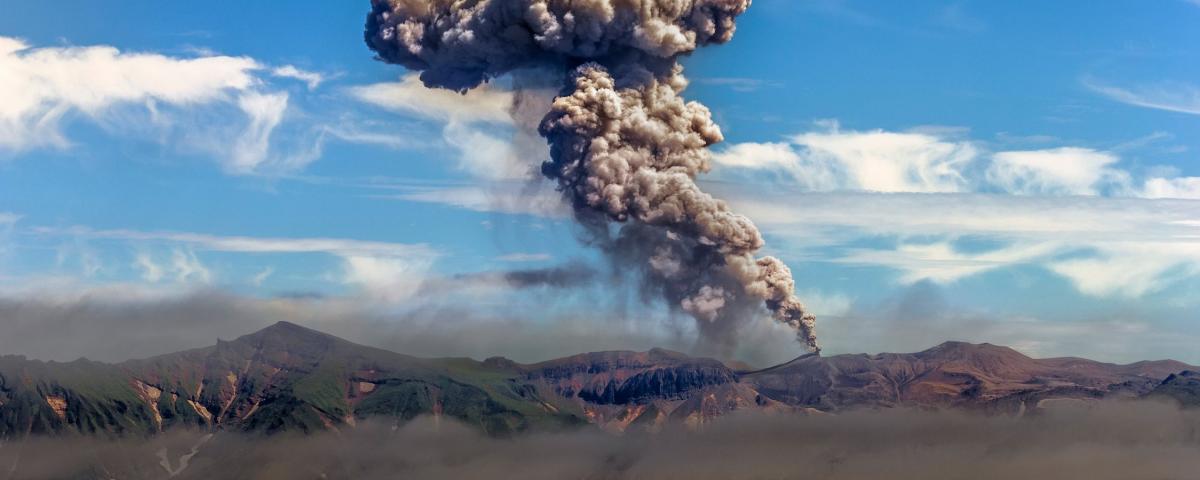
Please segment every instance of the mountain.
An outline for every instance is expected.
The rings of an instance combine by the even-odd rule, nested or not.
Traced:
[[[703,358],[693,358],[681,353],[660,349],[654,349],[647,352],[604,352],[583,354],[525,366],[513,365],[522,380],[536,385],[539,389],[569,400],[583,411],[588,421],[610,431],[619,432],[632,428],[655,431],[670,423],[682,423],[695,426],[731,411],[749,408],[774,411],[793,411],[797,409],[761,396],[751,385],[740,382],[738,373],[719,361]]]
[[[756,371],[665,350],[590,353],[525,365],[498,356],[481,362],[464,358],[425,359],[359,345],[284,321],[252,334],[204,348],[115,364],[81,360],[65,363],[35,361],[13,356],[0,357],[0,439],[31,434],[151,435],[177,427],[271,433],[346,429],[366,419],[381,419],[398,424],[423,414],[452,417],[497,437],[532,430],[551,430],[594,424],[608,431],[659,430],[672,423],[696,427],[729,412],[744,410],[812,414],[879,407],[963,408],[993,413],[1024,414],[1058,401],[1088,401],[1104,398],[1170,397],[1194,405],[1200,379],[1190,365],[1169,361],[1117,365],[1076,358],[1033,359],[1007,347],[950,342],[913,354],[806,356],[778,366]]]
[[[580,411],[556,396],[541,397],[531,386],[512,381],[512,371],[467,359],[421,359],[355,344],[289,323],[280,323],[255,333],[210,347],[112,365],[81,360],[69,363],[41,362],[15,357],[0,358],[0,436],[68,432],[127,434],[152,434],[176,426],[231,429],[271,433],[283,431],[307,432],[352,426],[361,418],[381,416],[400,422],[427,413],[452,416],[497,436],[533,428],[553,428],[585,423]]]
[[[1020,413],[1054,399],[1098,399],[1113,396],[1142,396],[1151,391],[1160,380],[1190,367],[1175,361],[1140,362],[1128,365],[1118,365],[1077,358],[1034,359],[1006,347],[958,342],[947,342],[930,349],[912,354],[844,355],[825,357],[810,355],[776,367],[744,374],[740,381],[754,385],[764,395],[791,405],[804,405],[828,411],[859,407],[929,407],[978,409],[996,413]]]
[[[1200,371],[1187,370],[1176,374],[1172,374],[1159,383],[1147,396],[1153,398],[1173,400],[1186,407],[1200,407]]]

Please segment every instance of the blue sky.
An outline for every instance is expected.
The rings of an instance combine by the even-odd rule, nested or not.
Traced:
[[[685,95],[708,105],[727,136],[703,185],[721,195],[765,231],[769,253],[782,257],[796,273],[798,290],[820,317],[819,332],[829,352],[917,350],[951,338],[1007,344],[1037,356],[1082,355],[1118,362],[1161,356],[1200,362],[1200,138],[1200,4],[1183,0],[1088,2],[890,2],[758,0],[741,19],[734,41],[682,60],[692,84]],[[469,327],[517,321],[540,327],[568,324],[577,332],[623,329],[607,343],[574,347],[613,347],[626,337],[687,347],[688,327],[658,305],[640,305],[631,287],[601,282],[564,289],[516,287],[494,273],[602,261],[581,245],[552,188],[529,173],[545,147],[515,132],[506,112],[512,96],[503,80],[465,96],[424,89],[402,69],[375,61],[361,39],[366,3],[295,1],[283,7],[265,2],[19,2],[0,19],[0,295],[60,303],[114,295],[121,302],[146,302],[216,290],[263,303],[320,298],[397,314],[396,322],[412,321],[414,311],[471,309]],[[787,335],[766,324],[747,333],[739,355],[764,362],[797,353]]]

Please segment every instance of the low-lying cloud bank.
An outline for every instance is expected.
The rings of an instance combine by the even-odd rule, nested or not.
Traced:
[[[427,283],[414,300],[398,305],[355,296],[328,297],[299,294],[275,298],[248,297],[217,290],[152,290],[122,286],[47,289],[0,294],[0,355],[22,355],[41,360],[69,361],[82,357],[99,361],[115,362],[213,345],[219,339],[230,340],[280,321],[293,322],[355,342],[415,356],[486,358],[499,355],[521,362],[534,362],[592,351],[665,348],[701,356],[719,356],[698,340],[691,321],[654,311],[635,297],[625,299],[617,290],[608,288],[603,274],[580,265],[568,264],[556,267],[461,275]],[[1193,363],[1200,362],[1193,352],[1197,336],[1187,322],[1156,327],[1152,319],[1177,311],[1139,312],[1150,318],[1129,318],[1127,312],[1054,319],[1007,315],[960,306],[938,285],[926,282],[898,290],[878,303],[806,292],[817,312],[827,319],[825,334],[828,354],[920,351],[947,340],[1003,344],[1035,357],[1078,356],[1119,363],[1168,358]],[[766,319],[746,325],[733,358],[759,367],[781,363],[802,354],[785,329]]]
[[[22,355],[41,360],[69,361],[82,357],[98,361],[114,362],[169,353],[216,344],[217,339],[229,340],[281,321],[293,322],[358,343],[422,357],[466,356],[481,359],[500,354],[525,363],[598,350],[646,350],[656,347],[699,353],[694,336],[668,319],[650,321],[612,308],[583,311],[547,302],[536,304],[540,296],[506,305],[475,304],[446,293],[449,288],[477,289],[492,281],[518,282],[528,289],[543,284],[580,282],[592,273],[561,274],[551,270],[532,270],[461,279],[458,285],[447,283],[422,293],[423,297],[445,296],[400,307],[353,296],[340,297],[298,296],[265,299],[241,296],[215,290],[156,293],[121,288],[0,296],[0,355]],[[544,295],[564,296],[572,293],[549,289]]]
[[[1047,478],[1101,480],[1192,478],[1200,468],[1200,414],[1161,403],[1104,403],[1087,408],[1060,409],[1022,418],[999,418],[949,412],[880,411],[809,417],[750,416],[730,417],[711,424],[699,432],[672,431],[652,436],[612,436],[588,429],[573,432],[531,434],[509,439],[487,438],[445,419],[421,418],[404,425],[368,424],[349,431],[302,437],[250,437],[222,432],[208,439],[198,432],[175,432],[151,440],[101,441],[75,438],[13,441],[0,445],[0,471],[12,472],[12,478],[65,478],[83,472],[97,478],[183,478],[330,479],[349,478],[365,480],[391,478],[454,479],[489,478],[557,479],[750,479],[805,478],[830,480],[876,478],[899,480]]]

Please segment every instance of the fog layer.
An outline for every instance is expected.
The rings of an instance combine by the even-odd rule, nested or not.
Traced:
[[[0,446],[0,472],[12,472],[11,478],[60,478],[87,472],[95,478],[167,478],[172,471],[180,478],[304,479],[309,478],[383,479],[400,478],[445,479],[484,478],[561,479],[887,479],[899,480],[1048,478],[1102,480],[1193,478],[1200,469],[1200,415],[1160,403],[1103,403],[1089,408],[1059,409],[1021,418],[982,417],[961,413],[893,410],[817,416],[734,416],[709,424],[699,431],[671,431],[652,436],[613,436],[588,429],[563,433],[532,433],[508,439],[487,438],[449,420],[425,417],[401,426],[378,422],[343,431],[306,437],[252,437],[222,432],[208,440],[199,432],[176,432],[152,440],[96,441],[79,439],[10,441]]]

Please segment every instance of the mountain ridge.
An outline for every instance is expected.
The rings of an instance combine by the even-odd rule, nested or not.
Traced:
[[[737,369],[717,360],[667,350],[591,352],[526,364],[497,356],[480,361],[468,358],[421,358],[358,344],[290,322],[278,322],[262,330],[204,347],[112,364],[81,359],[71,362],[44,362],[12,356],[0,357],[0,437],[71,432],[110,435],[152,435],[176,427],[270,433],[339,430],[369,418],[384,418],[399,424],[420,415],[450,416],[499,437],[529,430],[571,428],[590,423],[609,431],[658,430],[674,423],[696,427],[734,411],[815,414],[862,408],[961,408],[1014,416],[1037,410],[1049,401],[1088,402],[1106,398],[1163,398],[1188,403],[1200,385],[1189,372],[1200,369],[1174,360],[1145,361],[1122,365],[1071,357],[1036,359],[1004,346],[951,341],[914,353],[804,355],[778,365],[756,370]]]

